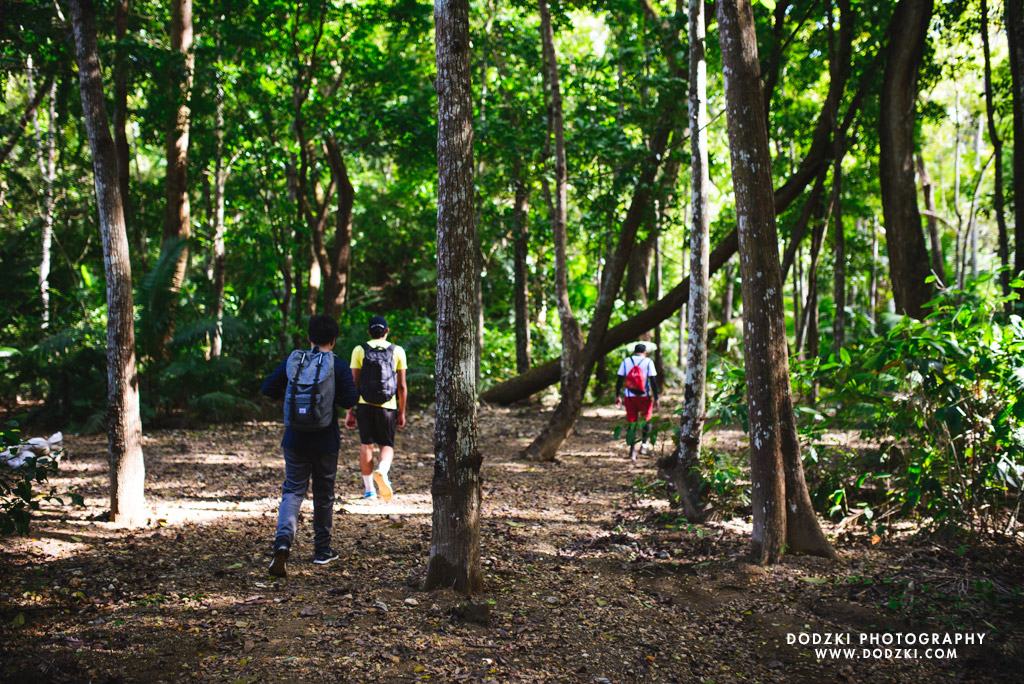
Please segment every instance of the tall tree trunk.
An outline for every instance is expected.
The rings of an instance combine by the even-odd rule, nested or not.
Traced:
[[[1003,189],[1003,144],[996,127],[994,111],[988,13],[987,0],[981,0],[981,31],[984,56],[985,98],[989,139],[994,151],[995,169],[994,204],[998,229],[998,248],[1001,265],[1004,269],[999,277],[1004,297],[1010,293],[1009,253],[1008,238],[1005,216]]]
[[[38,276],[41,310],[40,330],[46,331],[50,326],[50,276],[54,217],[54,185],[56,173],[56,81],[51,80],[48,94],[47,123],[45,141],[42,132],[37,107],[33,115],[33,124],[37,153],[37,159],[42,181],[41,251]],[[30,61],[28,75],[29,100],[35,100],[35,75]]]
[[[624,288],[625,300],[631,303],[635,302],[643,306],[647,306],[652,263],[657,235],[657,231],[652,227],[647,236],[639,243],[635,247],[630,256]]]
[[[926,312],[924,306],[931,298],[933,288],[925,281],[929,274],[929,262],[917,203],[914,173],[914,132],[919,69],[922,62],[934,0],[900,0],[890,21],[889,54],[883,77],[879,116],[881,193],[890,265],[890,274],[897,311],[921,320]]]
[[[659,237],[655,242],[654,260],[651,289],[651,294],[655,300],[660,299],[662,286],[662,275],[661,242]],[[660,323],[654,329],[654,335],[653,340],[655,345],[654,360],[656,367],[662,374],[662,383],[666,384],[666,377],[664,373],[664,353],[662,347],[662,329]],[[658,233],[660,236],[660,231],[662,216],[659,210],[659,228]]]
[[[170,97],[171,105],[166,138],[166,205],[163,230],[163,250],[170,249],[191,238],[191,220],[188,190],[188,159],[191,113],[189,100],[191,95],[195,57],[193,46],[192,0],[173,0],[171,6],[172,20],[170,32],[173,61],[169,71]],[[169,289],[172,294],[172,309],[169,313],[167,324],[160,334],[159,352],[166,360],[170,355],[169,345],[173,337],[175,324],[173,308],[176,304],[175,297],[183,285],[188,259],[187,244],[176,259]]]
[[[515,198],[512,218],[514,238],[514,323],[516,339],[516,360],[517,372],[521,374],[529,370],[531,363],[529,294],[529,277],[527,260],[529,247],[529,198],[530,186],[523,177],[523,169],[517,163],[513,168],[514,176]]]
[[[129,69],[126,57],[127,49],[124,43],[127,33],[129,0],[117,0],[115,11],[115,40],[117,44],[114,65],[114,99],[113,128],[119,188],[122,199],[128,231],[133,235],[137,260],[143,271],[147,269],[145,238],[138,221],[133,220],[131,209],[130,194],[130,150],[126,133],[127,117],[127,104],[129,85]]]
[[[326,276],[325,291],[325,310],[330,315],[337,316],[342,310],[347,294],[347,287],[349,264],[351,253],[352,217],[354,201],[354,190],[338,144],[334,136],[327,136],[326,144],[333,183],[337,188],[338,204],[336,219],[335,240],[331,259],[323,270]]]
[[[833,237],[834,251],[834,284],[833,295],[835,307],[835,314],[833,324],[833,342],[834,352],[838,355],[845,343],[846,309],[847,294],[846,287],[846,262],[845,231],[842,214],[842,188],[843,178],[842,163],[845,152],[845,137],[839,126],[839,97],[832,102],[832,118],[834,156],[832,197],[834,229]],[[830,2],[828,8],[828,23],[830,38],[830,66],[831,78],[836,79],[840,78],[838,65],[835,57],[838,50],[836,43]],[[851,10],[849,0],[837,0],[845,19]]]
[[[49,90],[54,78],[53,73],[50,73],[45,77],[44,82],[34,96],[30,96],[25,110],[15,125],[13,130],[9,135],[6,141],[0,148],[0,165],[2,165],[14,148],[28,124],[35,114],[36,110]]]
[[[116,523],[133,526],[143,523],[146,515],[144,490],[145,470],[141,441],[138,384],[135,356],[133,301],[128,243],[123,211],[117,180],[117,161],[105,106],[95,24],[95,11],[91,0],[70,0],[70,5],[84,119],[92,156],[105,266],[108,315],[107,338],[108,411],[107,418],[110,479],[111,519]]]
[[[480,556],[481,465],[483,460],[477,445],[475,379],[473,375],[474,344],[473,287],[475,260],[471,251],[476,243],[473,193],[473,112],[470,69],[469,0],[438,0],[435,6],[438,112],[437,324],[435,453],[436,459],[432,485],[433,506],[431,547],[425,589],[450,588],[471,595],[483,590]]]
[[[539,0],[544,61],[550,95],[548,110],[554,139],[555,178],[554,209],[551,218],[553,243],[555,251],[555,297],[558,309],[561,331],[561,379],[560,386],[561,400],[559,405],[573,401],[575,397],[582,394],[581,384],[583,375],[581,359],[584,344],[582,332],[569,303],[566,246],[567,200],[567,169],[557,55],[554,48],[554,37],[550,14],[546,0]],[[546,444],[538,438],[522,452],[525,457],[535,460],[553,460],[554,450],[548,451],[543,448]],[[563,415],[557,427],[567,435],[571,431],[575,418]]]
[[[678,445],[673,454],[666,459],[663,470],[679,496],[687,519],[697,522],[706,518],[699,497],[699,468],[705,413],[706,391],[710,228],[707,93],[706,33],[705,7],[703,0],[689,0],[689,95],[688,102],[691,151],[691,208],[689,321],[684,393]]]
[[[771,191],[771,164],[759,76],[759,66],[753,16],[749,0],[719,0],[717,11],[723,65],[731,162],[739,230],[744,317],[744,354],[751,441],[752,506],[754,514],[752,557],[761,564],[776,562],[787,545],[791,550],[835,557],[816,520],[804,479],[789,382],[788,353],[773,197]]]
[[[1015,251],[1013,276],[1020,275],[1024,268],[1024,142],[1024,75],[1024,5],[1018,0],[1005,0],[1005,17],[1009,46],[1009,59],[1011,71],[1013,123],[1014,136],[1013,177],[1013,187],[1015,222]]]
[[[878,267],[879,247],[877,217],[871,222],[871,261],[869,277],[869,309],[872,322],[876,321],[877,315],[879,290],[878,283]]]
[[[942,244],[938,228],[938,214],[934,194],[933,184],[929,176],[921,154],[916,155],[918,174],[921,179],[923,196],[927,213],[927,224],[931,247],[931,262],[932,270],[943,287],[948,285]]]
[[[223,328],[226,254],[225,241],[225,189],[227,177],[227,170],[224,159],[224,91],[220,73],[218,68],[215,87],[214,142],[214,153],[215,157],[213,199],[213,311],[215,323],[214,333],[211,339],[210,358],[217,358],[222,354],[223,344]]]

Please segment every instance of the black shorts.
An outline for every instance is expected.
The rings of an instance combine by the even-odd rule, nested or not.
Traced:
[[[396,429],[397,410],[384,408],[377,406],[365,404],[358,404],[356,410],[356,416],[361,444],[366,445],[376,444],[380,446],[394,447],[394,440]]]

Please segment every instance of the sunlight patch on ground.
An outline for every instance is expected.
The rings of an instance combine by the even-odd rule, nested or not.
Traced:
[[[346,513],[361,515],[424,515],[428,516],[432,514],[432,505],[431,496],[427,493],[412,493],[396,495],[388,503],[381,499],[365,500],[360,497],[341,501],[339,508]]]

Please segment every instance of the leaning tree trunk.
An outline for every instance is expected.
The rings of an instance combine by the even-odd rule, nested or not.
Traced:
[[[668,458],[664,470],[679,496],[687,519],[694,522],[704,521],[705,515],[700,503],[699,488],[699,465],[705,414],[707,367],[708,292],[709,277],[710,229],[707,94],[705,8],[703,0],[689,0],[689,119],[691,151],[691,212],[689,321],[684,393],[678,447]]]
[[[564,403],[570,405],[570,410],[557,411],[549,428],[568,435],[571,431],[578,411],[573,410],[576,403],[582,403],[583,366],[582,362],[583,334],[569,302],[566,248],[567,198],[567,169],[558,66],[550,15],[546,0],[539,0],[544,61],[550,96],[548,109],[554,141],[555,179],[554,205],[551,218],[552,236],[555,252],[555,291],[561,330],[561,356],[560,409]],[[544,448],[550,443],[538,437],[523,452],[524,457],[531,460],[554,460],[555,449]]]
[[[754,522],[752,553],[758,563],[776,563],[787,545],[792,550],[827,556],[835,556],[818,525],[803,478],[789,380],[788,354],[771,177],[771,163],[759,76],[759,66],[753,16],[749,0],[719,0],[717,11],[723,66],[732,171],[738,221],[744,319],[744,355],[751,442],[752,503]]]
[[[1015,141],[1013,161],[1013,188],[1015,220],[1015,251],[1013,275],[1018,277],[1024,269],[1024,143],[1024,65],[1024,4],[1017,0],[1005,0],[1005,17],[1009,46],[1009,58],[1011,71],[1012,91],[1013,128]]]
[[[1001,264],[1004,269],[1000,276],[1001,287],[1004,297],[1010,293],[1009,252],[1007,229],[1005,219],[1003,188],[1003,144],[996,127],[994,110],[989,33],[988,11],[987,0],[981,0],[981,29],[984,57],[985,93],[988,133],[994,151],[995,167],[994,205],[998,229],[998,250]]]
[[[169,74],[171,104],[166,139],[166,204],[163,232],[163,250],[178,248],[182,240],[187,242],[176,259],[169,287],[172,298],[172,307],[168,314],[168,321],[160,334],[159,352],[165,360],[170,354],[169,348],[174,332],[174,298],[183,285],[188,259],[187,241],[191,238],[190,202],[188,192],[188,159],[191,111],[189,101],[193,80],[195,56],[193,48],[192,0],[172,0],[171,48],[174,58]]]
[[[95,11],[91,0],[72,0],[70,4],[84,120],[92,155],[105,265],[107,306],[108,441],[110,469],[111,518],[113,522],[133,526],[143,523],[146,515],[144,491],[145,471],[141,440],[138,385],[135,354],[133,303],[128,242],[117,178],[117,162],[105,106],[95,24]]]
[[[522,177],[523,170],[517,165],[513,169],[515,176],[514,180],[515,194],[513,213],[514,251],[514,310],[516,345],[516,361],[517,373],[525,373],[531,367],[531,361],[528,265],[527,261],[529,245],[529,217],[528,213],[529,185]]]
[[[469,0],[437,0],[434,11],[436,36],[438,117],[437,322],[435,453],[436,459],[432,486],[433,508],[430,556],[424,589],[451,588],[470,595],[483,590],[480,559],[481,457],[477,444],[475,380],[474,376],[475,332],[473,297],[475,232],[473,162],[473,110],[470,71]]]
[[[932,14],[933,0],[900,0],[890,21],[889,56],[884,71],[880,101],[879,131],[881,196],[886,230],[886,244],[890,262],[890,276],[897,311],[921,320],[926,314],[924,305],[932,298],[932,288],[926,280],[929,275],[929,261],[921,224],[914,173],[914,135],[918,89],[918,74],[923,58],[929,23]]]

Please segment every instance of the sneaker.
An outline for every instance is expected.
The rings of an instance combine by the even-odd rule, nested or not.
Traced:
[[[313,561],[316,564],[323,565],[339,558],[339,554],[329,547],[328,549],[320,551],[316,551]]]
[[[290,553],[290,549],[285,546],[280,546],[274,550],[273,560],[268,571],[270,575],[283,578],[287,576],[286,563]]]
[[[368,491],[364,493],[364,500],[373,500],[377,498],[377,495],[375,491]]]
[[[383,473],[376,469],[373,473],[374,482],[380,495],[385,501],[389,501],[392,497],[393,491],[390,481],[386,474]]]

